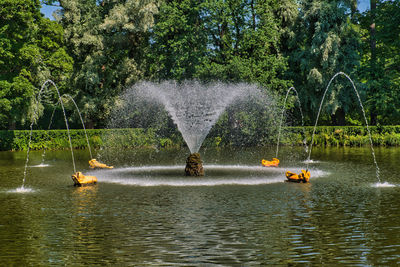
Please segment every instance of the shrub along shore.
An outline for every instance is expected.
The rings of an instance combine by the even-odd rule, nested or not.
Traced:
[[[181,136],[175,134],[169,137],[161,137],[152,129],[144,129],[136,128],[134,129],[90,129],[86,130],[89,141],[92,148],[109,147],[130,148],[139,147],[155,147],[159,148],[174,147],[180,147],[185,145]],[[365,146],[370,144],[367,128],[363,126],[320,126],[316,129],[313,146]],[[70,148],[67,130],[32,130],[31,149],[35,150],[47,149],[54,150],[68,149]],[[27,150],[29,141],[30,130],[15,130],[13,131],[0,131],[0,151],[10,151]],[[400,126],[370,126],[371,138],[374,146],[400,146]],[[311,143],[313,127],[308,126],[306,127],[284,127],[282,128],[280,141],[281,145],[302,145],[306,138],[307,144]],[[87,142],[84,130],[71,129],[70,132],[71,141],[74,149],[83,149],[87,147]],[[208,136],[202,146],[221,146],[221,144],[230,144],[229,138],[218,136]],[[254,140],[254,145],[276,145],[276,143],[263,144]],[[272,141],[277,138],[268,138]]]

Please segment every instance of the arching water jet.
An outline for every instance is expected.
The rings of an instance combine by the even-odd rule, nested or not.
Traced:
[[[55,114],[56,108],[57,105],[59,104],[63,97],[68,97],[73,103],[75,108],[78,113],[84,132],[87,143],[88,148],[90,157],[91,159],[93,158],[90,144],[86,129],[81,113],[74,99],[68,94],[63,94],[60,99],[59,98],[52,112],[52,114],[50,118],[48,127],[47,131],[49,131],[51,128],[52,122]],[[44,160],[46,152],[46,148],[45,147],[42,156],[42,161],[41,165],[44,165]]]
[[[301,116],[304,137],[305,136],[304,119],[304,118],[298,93],[294,87],[290,87],[287,92],[285,97],[283,107],[282,105],[281,115],[278,132],[276,150],[275,158],[272,159],[272,161],[262,160],[262,165],[266,167],[276,167],[278,166],[280,161],[279,161],[278,157],[280,140],[281,130],[285,112],[286,104],[289,94],[293,90],[296,94],[297,101],[298,103]],[[306,139],[304,139],[303,143],[305,146],[307,151],[307,146]]]
[[[44,90],[45,89],[47,84],[49,83],[53,86],[57,93],[58,97],[58,101],[59,101],[63,111],[64,119],[66,125],[69,142],[71,151],[72,162],[73,164],[74,174],[76,171],[76,169],[74,157],[72,145],[69,129],[69,127],[65,111],[64,106],[62,102],[60,93],[56,85],[53,81],[50,80],[46,80],[43,84],[40,90],[37,95],[36,100],[37,101],[36,108],[33,112],[34,118],[30,125],[30,131],[29,140],[28,144],[26,161],[24,171],[23,179],[21,188],[24,188],[25,184],[27,171],[27,167],[29,162],[29,156],[30,148],[32,137],[33,125],[35,124],[36,120],[39,116],[38,115],[39,104],[41,100],[41,95]]]
[[[296,97],[300,112],[301,116],[301,121],[303,129],[304,137],[305,138],[306,138],[306,134],[304,126],[304,119],[303,112],[301,107],[301,103],[299,97],[299,95],[295,87],[290,87],[287,92],[285,97],[284,102],[281,113],[281,117],[279,127],[277,141],[276,153],[275,158],[278,158],[279,148],[280,138],[282,125],[285,112],[286,103],[290,92],[292,91],[296,93]],[[307,150],[307,146],[306,139],[304,139],[303,143]]]
[[[87,143],[89,151],[90,157],[89,164],[90,168],[94,169],[95,168],[112,169],[113,167],[114,166],[109,166],[105,164],[99,162],[95,159],[93,157],[91,150],[90,144],[85,126],[81,113],[76,103],[73,98],[69,95],[68,94],[64,94],[63,96],[68,97],[73,103],[77,111],[81,121],[82,126],[84,130],[85,136]],[[76,172],[75,176],[77,177],[79,176]]]
[[[379,183],[381,183],[380,176],[380,172],[376,159],[371,135],[364,108],[361,99],[354,83],[350,77],[346,74],[342,72],[338,72],[332,77],[327,86],[324,93],[321,101],[320,104],[318,112],[313,131],[310,147],[309,153],[307,161],[307,170],[309,169],[308,168],[311,156],[314,137],[319,118],[323,103],[328,90],[332,82],[337,76],[342,75],[347,78],[350,82],[358,99],[363,115],[370,143],[371,151],[371,152],[376,169],[376,176],[378,180]]]
[[[37,103],[36,105],[36,109],[34,109],[34,118],[30,125],[30,133],[27,152],[27,156],[25,165],[23,181],[21,188],[24,188],[25,183],[26,179],[27,168],[29,161],[29,157],[30,147],[32,136],[33,126],[39,116],[38,111],[41,100],[41,95],[44,90],[46,85],[49,83],[54,86],[57,93],[58,99],[57,105],[59,102],[63,111],[64,119],[67,131],[68,137],[71,153],[72,160],[74,173],[72,177],[74,184],[79,186],[89,184],[94,184],[97,182],[97,178],[93,176],[84,176],[81,172],[77,172],[76,169],[74,156],[72,144],[68,122],[64,106],[62,97],[68,97],[72,100],[79,114],[84,130],[90,154],[91,158],[92,157],[89,140],[86,131],[82,117],[78,107],[73,99],[70,95],[65,94],[61,96],[59,91],[57,87],[52,80],[45,81],[37,95],[36,99]],[[54,108],[51,118],[48,129],[50,129],[55,110]],[[45,151],[42,156],[43,161]]]
[[[69,94],[65,94],[62,96],[68,97],[73,103],[77,111],[80,118],[80,119],[84,132],[87,143],[90,156],[91,159],[93,159],[93,157],[89,140],[86,129],[81,113],[74,99]]]

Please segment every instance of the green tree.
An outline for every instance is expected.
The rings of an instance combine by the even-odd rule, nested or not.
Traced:
[[[400,1],[371,1],[371,9],[364,13],[361,19],[361,25],[364,32],[363,43],[362,64],[360,70],[360,75],[367,87],[367,104],[372,124],[395,124],[399,122],[400,116],[400,106],[399,102],[400,96],[400,26],[398,22],[400,21]]]
[[[149,72],[147,75],[150,79],[161,80],[172,79],[180,81],[186,79],[190,79],[196,76],[196,70],[202,63],[206,55],[207,41],[207,37],[202,16],[204,5],[203,1],[187,0],[182,0],[178,1],[164,1],[160,6],[160,11],[156,17],[156,21],[152,30],[150,48],[148,52],[150,60]]]
[[[160,12],[156,18],[156,23],[152,29],[151,43],[149,53],[152,60],[149,76],[156,79],[178,79],[197,78],[203,80],[244,81],[258,83],[276,90],[281,87],[286,87],[290,84],[283,79],[283,73],[286,67],[286,61],[281,52],[281,37],[290,35],[289,26],[294,20],[296,12],[295,0],[280,1],[266,0],[262,1],[238,0],[223,1],[219,0],[198,1],[188,0],[180,0],[178,1],[165,1],[160,7]]]
[[[358,26],[351,21],[354,14],[354,1],[347,1],[337,0],[333,1],[309,0],[300,1],[298,21],[295,24],[295,30],[296,34],[292,42],[289,55],[289,66],[288,77],[293,80],[294,84],[298,90],[300,95],[301,101],[309,119],[313,122],[319,107],[324,92],[329,81],[335,73],[342,71],[356,79],[354,74],[359,64],[360,39]],[[336,124],[345,124],[345,114],[351,111],[357,102],[352,88],[348,81],[339,79],[332,84],[331,92],[326,100],[327,106],[325,110],[328,114],[332,114],[331,123]]]
[[[248,1],[232,0],[228,1],[216,0],[206,1],[203,17],[208,38],[207,51],[207,57],[204,63],[198,71],[198,77],[205,79],[219,79],[229,81],[244,81],[257,83],[274,90],[281,88],[285,88],[290,84],[283,77],[287,62],[280,51],[281,31],[281,18],[277,16],[283,7],[279,1],[270,0],[258,1]]]
[[[114,103],[115,97],[120,94],[124,87],[129,85],[143,77],[146,62],[144,50],[148,42],[149,28],[153,23],[153,16],[157,11],[156,1],[145,1],[125,0],[106,1],[88,0],[59,0],[62,9],[61,16],[61,24],[63,25],[66,43],[74,59],[74,74],[72,78],[72,85],[76,88],[77,92],[75,96],[79,101],[89,127],[102,126]]]
[[[67,91],[66,87],[69,76],[72,70],[72,59],[66,52],[63,46],[62,28],[59,24],[43,17],[40,12],[40,4],[39,0],[2,0],[0,3],[0,114],[0,128],[10,128],[23,127],[27,121],[30,121],[34,105],[34,97],[45,80],[51,79],[57,83],[62,91]]]

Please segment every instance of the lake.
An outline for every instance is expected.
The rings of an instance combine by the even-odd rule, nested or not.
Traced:
[[[188,150],[161,150],[147,149],[124,151],[96,151],[98,160],[116,167],[111,170],[90,170],[88,166],[88,151],[74,151],[77,170],[97,177],[99,181],[96,186],[74,187],[71,177],[73,168],[70,151],[47,151],[42,167],[42,151],[31,151],[24,190],[20,191],[23,179],[26,152],[0,152],[0,266],[56,266],[60,265],[79,266],[109,265],[116,266],[139,265],[188,266],[211,265],[265,265],[316,264],[361,266],[394,265],[400,264],[400,163],[400,148],[375,148],[382,183],[378,184],[370,148],[313,148],[310,166],[311,178],[309,184],[285,183],[285,170],[298,171],[305,167],[306,152],[300,147],[282,147],[279,156],[281,163],[278,168],[261,167],[261,158],[270,159],[275,155],[275,147],[267,148],[217,149],[204,149],[200,151],[204,162],[205,177],[196,178],[183,176]]]

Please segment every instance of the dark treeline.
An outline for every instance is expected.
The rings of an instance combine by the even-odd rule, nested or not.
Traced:
[[[359,91],[370,123],[391,125],[400,124],[400,1],[370,0],[371,8],[363,13],[359,12],[356,0],[329,1],[315,0],[209,0],[205,1],[185,0],[145,1],[125,0],[0,0],[0,129],[26,129],[35,117],[35,96],[46,79],[54,80],[62,94],[69,94],[76,100],[88,128],[103,128],[117,97],[127,87],[142,79],[151,81],[197,79],[203,81],[249,82],[258,84],[283,99],[289,87],[294,85],[299,93],[306,124],[313,125],[322,96],[329,81],[336,72],[343,71],[354,80]],[[362,125],[363,121],[357,98],[349,82],[343,77],[338,77],[333,83],[327,98],[320,124],[329,125]],[[53,90],[48,90],[40,106],[39,114],[48,114],[47,121],[57,102]],[[61,7],[53,22],[40,13],[41,4],[56,5]],[[291,97],[287,111],[298,125],[300,121],[295,99]],[[78,122],[73,105],[65,104],[72,122]],[[55,119],[53,128],[62,128],[64,123],[58,112],[59,119]]]

